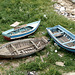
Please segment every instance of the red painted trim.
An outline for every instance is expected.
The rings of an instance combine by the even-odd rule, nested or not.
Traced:
[[[11,40],[10,37],[2,36],[5,38],[3,39],[10,40]]]

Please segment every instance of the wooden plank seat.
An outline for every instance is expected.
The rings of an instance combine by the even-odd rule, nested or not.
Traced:
[[[73,40],[69,41],[62,44],[66,44],[74,42],[75,40]]]
[[[63,35],[61,34],[65,32],[59,32],[52,35],[56,36],[55,37],[59,36]]]
[[[25,45],[27,46],[23,46],[16,49],[20,50],[26,48],[28,49],[28,47],[31,48],[29,47],[33,45]]]
[[[21,54],[15,47],[12,43],[11,46],[15,49],[13,50],[17,52],[17,54]]]
[[[57,38],[59,41],[63,43],[66,42],[71,41],[69,39],[64,36],[59,37]]]
[[[70,47],[74,47],[75,45],[74,43],[67,43],[69,44],[65,44]]]
[[[27,24],[23,24],[25,25],[18,26],[13,29],[17,29],[27,26]]]
[[[34,45],[36,49],[40,49],[38,47],[34,42],[30,40],[30,42]]]

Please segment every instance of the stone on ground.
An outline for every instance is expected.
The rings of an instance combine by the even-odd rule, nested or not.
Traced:
[[[64,73],[61,75],[75,75],[75,72],[70,72],[68,73]]]
[[[61,67],[65,66],[63,62],[56,62],[55,64],[59,66],[63,66]]]

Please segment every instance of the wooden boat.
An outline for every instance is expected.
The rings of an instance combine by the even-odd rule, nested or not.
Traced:
[[[33,38],[21,40],[19,40],[11,42],[8,43],[3,45],[3,46],[0,47],[0,58],[17,58],[31,55],[32,54],[41,50],[47,45],[48,41],[43,37],[41,38]]]
[[[59,25],[57,25],[57,26],[49,28],[46,28],[48,33],[54,40],[59,46],[69,51],[74,52],[75,52],[75,35],[70,32],[61,26]]]
[[[27,36],[35,32],[37,29],[40,23],[40,19],[39,21],[33,22],[28,24],[22,25],[12,29],[6,31],[2,33],[2,34],[6,40],[10,40],[19,38]]]

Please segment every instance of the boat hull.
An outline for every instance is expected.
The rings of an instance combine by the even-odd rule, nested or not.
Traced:
[[[21,38],[29,35],[35,32],[39,26],[40,24],[40,20],[32,23],[27,24],[26,27],[30,26],[34,28],[28,31],[19,32],[18,34],[15,34],[8,36],[8,33],[12,33],[10,32],[15,31],[15,29],[11,29],[6,31],[2,33],[3,37],[7,40],[11,40]],[[20,30],[20,29],[19,28],[19,30]]]
[[[33,38],[29,39],[19,40],[11,42],[10,42],[6,44],[4,44],[4,45],[0,47],[0,58],[18,58],[25,57],[40,51],[45,48],[45,47],[48,43],[48,41],[46,39],[42,38]]]

